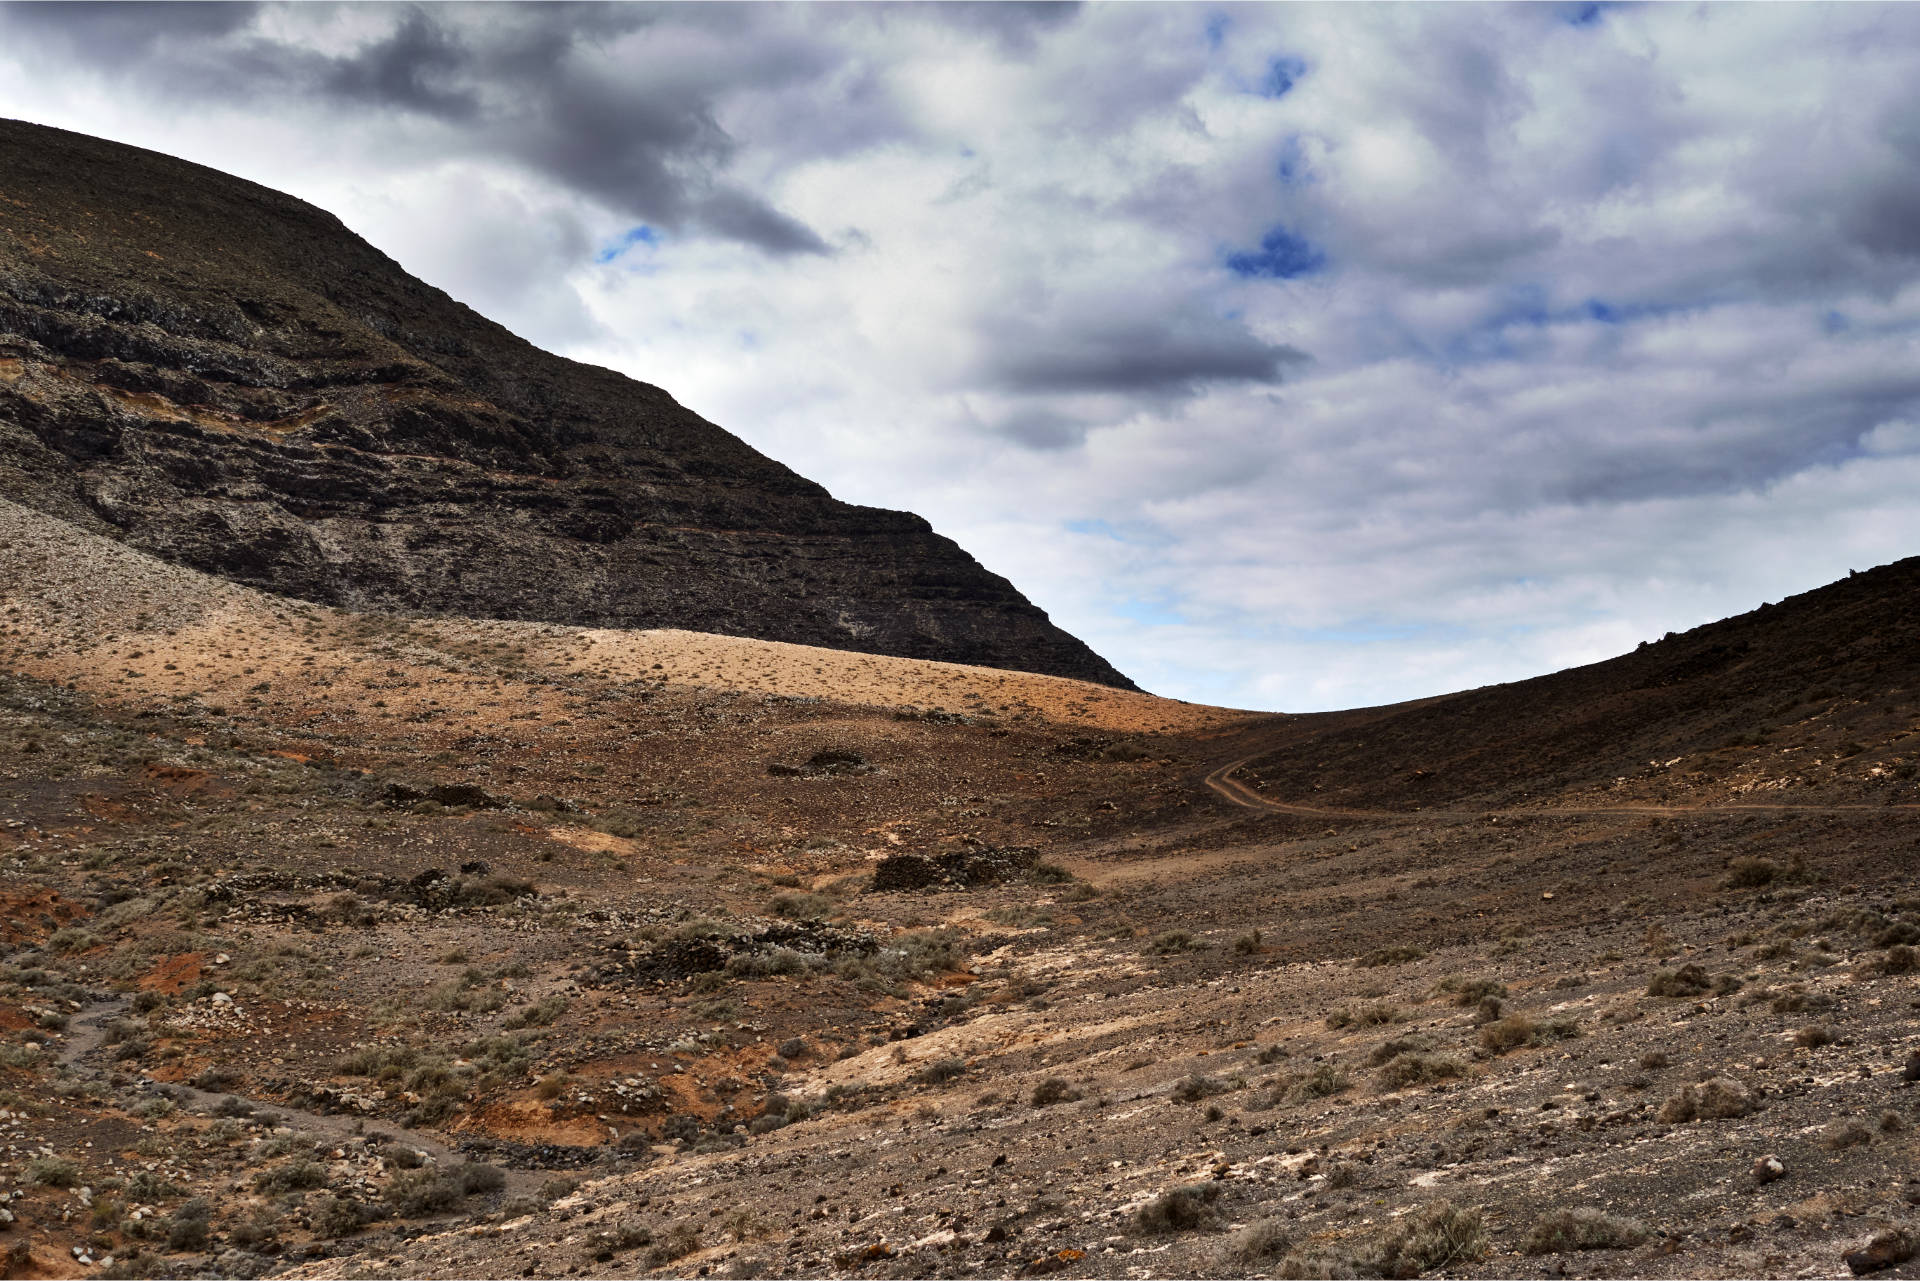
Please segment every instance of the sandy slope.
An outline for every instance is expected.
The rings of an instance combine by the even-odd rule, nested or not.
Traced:
[[[361,696],[391,706],[394,715],[468,716],[510,700],[545,701],[524,678],[566,675],[1008,719],[1039,719],[1112,732],[1189,732],[1232,723],[1247,714],[1055,677],[677,630],[622,631],[496,620],[446,619],[404,620],[352,613],[279,598],[170,564],[15,504],[0,501],[0,615],[15,634],[7,650],[33,638],[13,658],[19,669],[100,695],[125,691],[226,702],[305,695],[319,705]]]

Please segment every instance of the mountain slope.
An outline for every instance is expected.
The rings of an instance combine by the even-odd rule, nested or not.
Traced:
[[[1920,690],[1920,556],[1861,573],[1773,605],[1676,634],[1614,659],[1525,681],[1399,706],[1296,718],[1241,772],[1269,797],[1326,806],[1426,807],[1469,801],[1494,804],[1603,792],[1617,800],[1862,798],[1895,788],[1913,773],[1920,737],[1915,731],[1916,690]]]
[[[1131,688],[1127,679],[918,516],[846,504],[677,404],[661,389],[542,352],[412,277],[321,210],[257,185],[151,152],[22,122],[0,122],[0,494],[201,571],[321,603],[630,628],[663,626],[1047,673]]]

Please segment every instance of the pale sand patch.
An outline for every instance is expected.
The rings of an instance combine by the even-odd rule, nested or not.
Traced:
[[[712,634],[673,630],[566,629],[565,636],[547,636],[531,662],[623,680],[663,678],[671,683],[984,718],[1035,718],[1123,732],[1194,732],[1242,720],[1252,713],[1189,703],[1057,677],[928,660],[911,659]]]
[[[531,735],[552,734],[569,695],[549,677],[627,685],[640,683],[1000,720],[1039,720],[1122,733],[1188,733],[1228,725],[1255,715],[1049,676],[671,629],[629,631],[501,620],[400,618],[334,609],[270,595],[168,563],[17,504],[0,500],[0,650],[16,669],[109,697],[185,698],[229,706],[269,702],[320,721],[365,718],[417,723],[496,722],[514,715]]]
[[[573,848],[592,853],[610,853],[625,856],[632,856],[638,847],[633,840],[618,837],[592,829],[573,827],[553,827],[546,830],[549,838]]]

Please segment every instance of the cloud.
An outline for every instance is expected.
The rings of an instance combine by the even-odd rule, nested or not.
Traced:
[[[1920,125],[1920,10],[1910,6],[1594,6],[849,6],[42,8],[0,11],[0,109],[186,154],[317,200],[428,279],[540,342],[665,385],[681,400],[849,500],[918,510],[1150,688],[1234,704],[1308,708],[1408,698],[1582,662],[1920,548],[1914,423],[1920,422]]]
[[[251,6],[192,5],[66,6],[14,5],[4,9],[5,31],[59,50],[82,67],[119,70],[173,102],[194,98],[246,103],[257,109],[289,111],[307,102],[345,120],[374,122],[411,117],[440,127],[439,147],[448,153],[505,158],[627,216],[747,243],[774,255],[828,253],[821,236],[752,191],[721,177],[738,148],[715,118],[715,99],[744,80],[760,83],[816,79],[834,64],[833,51],[813,41],[769,39],[752,44],[750,56],[724,54],[720,34],[682,27],[671,41],[642,41],[622,58],[623,43],[660,25],[655,10],[635,6],[500,6],[497,11],[410,6],[373,10],[316,6],[306,28],[261,21],[271,12]],[[370,18],[385,25],[361,34]]]
[[[1191,394],[1209,382],[1277,382],[1286,368],[1306,363],[1306,354],[1288,345],[1261,340],[1238,319],[1195,312],[1180,314],[1124,314],[1105,311],[1075,315],[1006,315],[994,325],[982,373],[991,383],[1015,392],[1105,392],[1155,394]]]
[[[238,0],[234,3],[190,1],[167,5],[105,0],[101,3],[73,6],[12,0],[1,8],[7,28],[28,39],[46,42],[62,49],[69,57],[82,57],[108,67],[124,67],[152,53],[159,46],[183,46],[232,34],[248,27],[258,17],[259,5]]]

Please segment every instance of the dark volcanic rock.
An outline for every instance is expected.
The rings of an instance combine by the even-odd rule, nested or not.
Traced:
[[[0,122],[0,494],[182,564],[260,588],[330,604],[630,628],[672,627],[1055,674],[1131,688],[1123,676],[918,516],[846,504],[682,407],[661,389],[542,352],[409,275],[321,210],[265,188],[150,152],[21,122]]]
[[[435,784],[418,787],[395,781],[387,784],[382,794],[385,801],[395,805],[405,805],[428,801],[447,807],[462,806],[479,809],[505,808],[506,803],[478,786],[470,784]]]
[[[871,773],[873,768],[864,756],[853,751],[831,749],[817,752],[802,765],[794,766],[778,762],[770,763],[767,768],[769,775],[779,777],[804,777],[861,775]]]
[[[1038,861],[1038,850],[1027,845],[1000,848],[978,847],[932,857],[914,854],[895,855],[883,860],[875,866],[872,889],[879,892],[921,889],[942,884],[967,886],[992,884],[1012,879],[1032,871]]]
[[[1865,1275],[1891,1267],[1914,1257],[1917,1244],[1913,1233],[1891,1228],[1878,1232],[1862,1247],[1844,1254],[1844,1261],[1855,1275]]]

